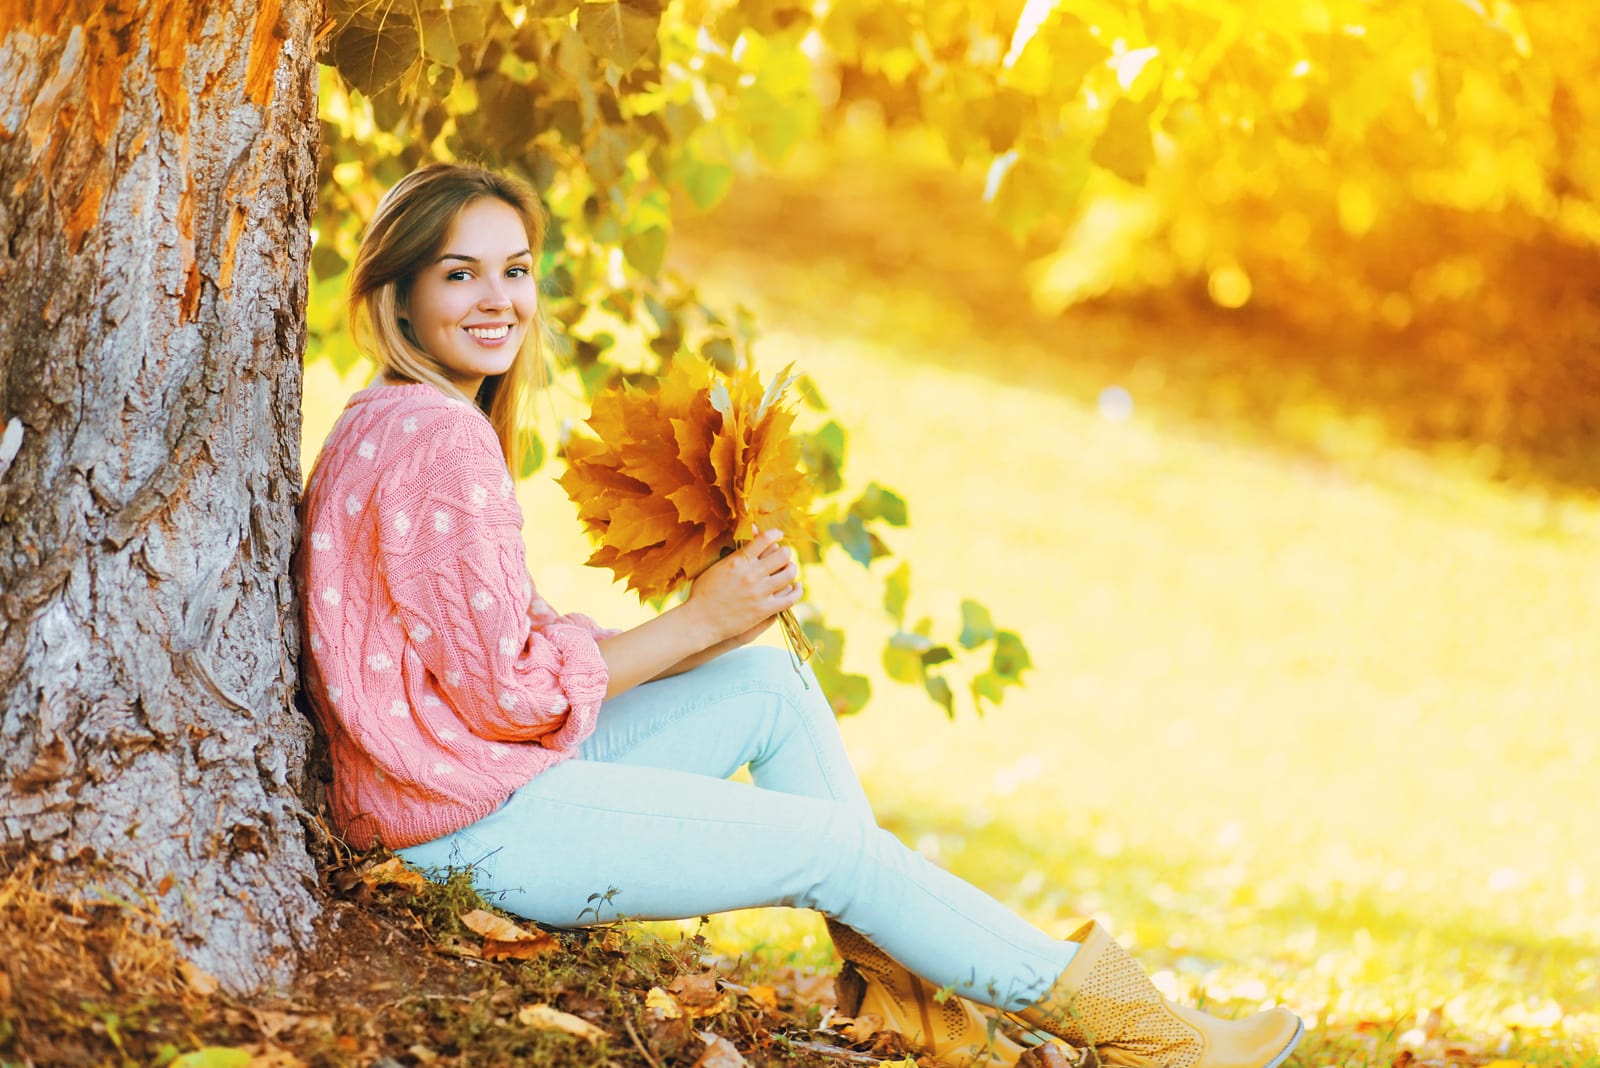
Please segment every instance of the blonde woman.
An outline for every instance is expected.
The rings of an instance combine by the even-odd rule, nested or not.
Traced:
[[[685,601],[632,630],[614,631],[548,605],[529,577],[511,474],[521,412],[543,364],[536,264],[546,227],[538,201],[523,183],[479,168],[433,164],[405,177],[381,202],[352,268],[350,308],[359,339],[382,373],[350,400],[317,460],[303,505],[304,543],[297,563],[308,648],[304,682],[333,754],[332,818],[357,848],[380,843],[426,871],[470,865],[480,889],[512,912],[557,928],[630,918],[680,918],[739,908],[784,905],[822,911],[845,964],[846,1012],[873,1012],[942,1064],[1014,1063],[1022,1048],[992,1032],[971,1002],[989,1005],[1106,1062],[1209,1068],[1275,1068],[1299,1041],[1301,1022],[1284,1008],[1225,1022],[1164,999],[1103,929],[1091,923],[1067,940],[1052,937],[878,828],[814,675],[801,682],[783,651],[748,645],[802,596],[794,554],[769,531],[703,573]],[[754,782],[729,781],[743,766]]]

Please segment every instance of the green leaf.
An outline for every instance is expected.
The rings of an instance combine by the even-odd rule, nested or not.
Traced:
[[[1092,161],[1131,183],[1143,184],[1155,159],[1150,123],[1150,107],[1121,97],[1113,103],[1104,129],[1092,147],[1089,157]]]
[[[718,337],[710,339],[701,346],[701,354],[715,366],[725,373],[730,373],[738,368],[738,355],[730,339]]]
[[[968,599],[961,602],[962,622],[962,631],[958,639],[959,643],[966,649],[974,649],[995,636],[996,630],[988,610],[981,603]]]
[[[427,59],[444,67],[456,67],[460,62],[460,52],[454,30],[451,24],[451,13],[446,11],[431,12],[425,16],[423,33],[424,53]]]
[[[910,566],[909,561],[904,561],[885,579],[884,606],[885,610],[895,620],[897,625],[902,625],[906,604],[909,596]]]
[[[954,660],[954,655],[946,645],[936,645],[925,650],[920,657],[923,667],[931,667]]]
[[[653,12],[642,4],[623,2],[585,2],[578,8],[578,30],[592,54],[606,58],[624,70],[632,69],[656,43],[660,12]]]
[[[522,444],[518,478],[525,479],[534,474],[545,461],[545,448],[541,438],[535,431],[528,429],[521,432]]]
[[[842,631],[828,627],[818,619],[808,619],[802,623],[802,631],[816,651],[814,661],[822,661],[836,666],[842,662],[845,639],[845,635]]]
[[[892,641],[885,645],[882,656],[882,662],[885,673],[893,680],[907,684],[914,684],[921,680],[923,675],[923,668],[920,655],[912,650],[896,644]]]
[[[809,374],[803,374],[796,381],[795,387],[804,405],[815,410],[827,410],[827,406],[820,391]]]
[[[842,470],[844,465],[846,436],[842,427],[835,421],[831,420],[819,430],[802,438],[802,463],[822,495],[837,493],[842,487]]]
[[[1064,145],[1047,145],[1034,140],[997,158],[990,168],[984,197],[993,203],[997,219],[1017,238],[1026,237],[1046,218],[1067,216],[1077,200],[1091,171],[1089,159],[1081,144],[1069,142]]]
[[[668,241],[667,231],[660,227],[651,227],[640,233],[632,234],[625,238],[622,245],[625,260],[638,271],[651,278],[658,276],[664,264]]]
[[[247,1049],[208,1046],[182,1055],[171,1061],[171,1068],[247,1068],[253,1056]]]
[[[599,185],[610,186],[618,183],[626,172],[630,149],[628,139],[616,128],[606,127],[598,132],[584,154],[584,160],[591,178]]]
[[[993,657],[991,670],[1002,679],[1014,682],[1020,681],[1021,672],[1033,666],[1031,659],[1019,636],[1011,631],[999,631],[996,636],[996,647]]]
[[[914,632],[901,631],[896,632],[890,636],[889,641],[890,646],[911,652],[919,658],[926,652],[934,647],[934,643],[928,636]]]
[[[859,713],[870,700],[872,692],[870,680],[865,675],[843,673],[829,669],[826,676],[822,670],[817,671],[818,680],[827,696],[831,707],[836,717]]]
[[[416,24],[410,19],[397,16],[376,20],[365,17],[353,18],[336,31],[330,50],[332,65],[347,82],[370,98],[397,84],[418,59],[420,48]]]
[[[924,679],[924,686],[926,691],[931,698],[945,709],[947,717],[953,720],[955,716],[953,693],[948,682],[941,674],[928,674]]]
[[[858,515],[850,515],[846,521],[828,524],[828,532],[849,556],[864,567],[869,566],[874,555],[872,540]]]
[[[802,625],[803,631],[816,650],[810,664],[836,716],[855,714],[862,710],[871,697],[871,682],[865,675],[845,673],[841,667],[844,650],[845,637],[842,631],[827,627],[818,619],[808,619]]]
[[[997,705],[1002,702],[1006,685],[1006,681],[990,672],[983,672],[972,679],[970,687],[976,705],[981,713],[983,700],[987,700]]]
[[[869,484],[860,497],[850,506],[850,514],[865,520],[881,519],[893,526],[904,527],[908,522],[908,513],[905,501],[895,493],[874,482]]]
[[[674,168],[675,181],[684,189],[699,210],[708,211],[723,199],[731,187],[734,175],[732,167],[725,164],[712,163],[682,158]]]
[[[319,242],[313,250],[311,264],[312,272],[318,280],[332,280],[340,278],[348,268],[348,261],[329,243]]]

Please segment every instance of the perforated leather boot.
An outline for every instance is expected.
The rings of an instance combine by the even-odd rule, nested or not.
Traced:
[[[952,994],[940,1003],[935,987],[903,967],[853,929],[830,919],[826,922],[836,950],[845,963],[836,984],[839,993],[840,1011],[850,1016],[875,1015],[883,1021],[882,1028],[900,1033],[909,1045],[925,1053],[946,1068],[1012,1068],[1024,1048],[1001,1033],[991,1030],[987,1021],[972,1004]]]
[[[1098,924],[1090,922],[1069,938],[1081,945],[1072,961],[1044,998],[1016,1015],[1026,1025],[1053,1034],[1072,1044],[1094,1048],[1103,1064],[1149,1068],[1275,1068],[1288,1057],[1304,1032],[1300,1019],[1287,1009],[1277,1008],[1237,1020],[1226,1020],[1165,1000],[1140,967]]]

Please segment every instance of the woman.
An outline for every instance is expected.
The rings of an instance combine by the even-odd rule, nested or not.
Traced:
[[[1068,940],[1053,939],[964,881],[936,867],[876,825],[814,676],[801,680],[783,651],[747,645],[802,596],[795,557],[767,531],[696,579],[687,600],[630,631],[605,630],[583,615],[558,615],[529,580],[509,466],[518,438],[518,415],[543,364],[535,259],[545,234],[537,198],[521,183],[477,168],[434,164],[404,178],[381,202],[352,268],[350,306],[357,337],[382,370],[374,384],[352,397],[319,457],[304,499],[305,544],[298,565],[308,639],[307,692],[330,740],[334,769],[330,798],[335,822],[357,848],[382,843],[424,870],[472,865],[479,887],[511,911],[548,925],[572,927],[616,918],[679,918],[744,907],[796,905],[823,911],[846,968],[847,1011],[875,1013],[945,1065],[1014,1061],[1021,1048],[990,1033],[968,999],[1007,1011],[1029,1026],[1118,1063],[1273,1068],[1295,1047],[1302,1025],[1286,1009],[1226,1022],[1166,1001],[1102,928],[1090,923]],[[728,781],[738,768],[749,767],[754,784]],[[961,995],[938,1003],[939,987]]]

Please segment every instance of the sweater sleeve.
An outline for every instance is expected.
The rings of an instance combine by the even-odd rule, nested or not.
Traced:
[[[551,749],[569,749],[591,734],[609,678],[597,641],[604,634],[584,617],[554,615],[538,595],[527,573],[520,507],[492,431],[476,412],[463,407],[419,425],[382,484],[377,499],[380,565],[409,642],[439,691],[470,731],[495,741],[537,741]]]

